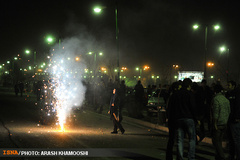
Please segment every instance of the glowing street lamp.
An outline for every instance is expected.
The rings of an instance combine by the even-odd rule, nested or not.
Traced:
[[[33,53],[33,66],[37,65],[36,64],[36,54],[37,54],[35,50]],[[28,56],[31,52],[31,51],[27,49],[26,51],[25,49],[25,52]]]
[[[115,35],[116,39],[116,44],[117,60],[117,71],[118,69],[117,73],[118,71],[117,77],[117,81],[119,84],[120,80],[119,82],[120,77],[120,73],[119,60],[119,35],[118,20],[118,5],[117,0],[115,0],[115,17],[116,33],[116,37]],[[95,13],[100,13],[102,10],[103,9],[107,7],[96,7],[93,9]]]
[[[25,50],[26,55],[27,54],[30,54],[30,50]]]
[[[193,29],[198,29],[199,27],[196,23],[194,26],[193,24]]]
[[[76,56],[75,61],[80,61],[80,59],[81,58],[77,57]]]
[[[151,68],[150,67],[146,65],[147,66],[144,66],[143,70],[147,70]]]
[[[56,38],[50,35],[49,34],[46,38],[46,42],[49,44],[55,43],[54,42]],[[61,40],[59,37],[58,41],[59,45],[59,50],[61,47]]]
[[[230,53],[229,48],[227,50],[226,47],[223,46],[219,48],[221,53],[225,52],[226,53],[227,53],[227,70],[226,71],[227,81],[228,83],[229,77],[229,51]],[[227,52],[226,52],[226,51],[227,51]]]
[[[204,49],[205,47],[204,62],[204,77],[206,80],[207,74],[207,65],[206,67],[207,61],[207,44],[208,30],[208,25],[206,25],[205,28],[205,44]],[[218,30],[220,29],[220,26],[218,25],[213,25],[213,29],[217,31]],[[193,25],[193,29],[195,30],[199,29],[199,25],[198,24],[194,24],[196,25]]]
[[[103,10],[101,8],[97,7],[95,8],[94,9],[95,14],[96,13],[99,13]]]
[[[214,63],[212,62],[208,62],[207,65],[209,67],[213,67],[214,65]]]

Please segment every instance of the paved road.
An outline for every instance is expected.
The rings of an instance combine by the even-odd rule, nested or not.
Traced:
[[[0,144],[1,148],[78,148],[101,149],[105,149],[112,153],[111,149],[116,149],[119,154],[115,157],[86,158],[89,159],[140,159],[141,156],[144,159],[165,159],[165,155],[168,133],[160,130],[156,130],[149,127],[144,126],[139,123],[134,123],[134,121],[129,118],[124,118],[123,125],[126,131],[124,135],[120,134],[114,135],[110,134],[113,128],[108,115],[95,113],[89,110],[77,111],[73,113],[74,117],[72,123],[68,124],[65,132],[59,132],[58,127],[54,125],[41,125],[39,122],[39,115],[38,117],[39,110],[35,103],[36,98],[33,94],[25,95],[22,97],[15,97],[14,93],[6,90],[0,90],[0,105],[1,109],[0,116],[2,124],[0,127]],[[197,148],[196,155],[197,159],[205,160],[206,159],[213,159],[213,146],[202,142]],[[62,159],[73,159],[75,158],[59,157]],[[38,158],[28,158],[21,158],[23,159],[40,159]],[[54,159],[52,158],[43,158],[46,159]]]

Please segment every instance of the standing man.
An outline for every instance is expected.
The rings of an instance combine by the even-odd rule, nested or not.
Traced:
[[[195,114],[196,105],[195,103],[195,99],[193,94],[191,91],[191,87],[192,83],[191,79],[187,78],[183,80],[182,87],[179,91],[172,95],[172,103],[171,108],[172,106],[171,112],[174,112],[174,116],[176,121],[177,137],[177,158],[178,160],[182,160],[184,159],[183,155],[184,147],[184,138],[185,134],[187,134],[189,139],[189,141],[188,160],[194,160],[195,158],[195,152],[196,138],[195,123],[197,122]]]
[[[166,154],[166,160],[173,160],[173,152],[174,142],[176,139],[176,124],[175,113],[176,115],[174,108],[174,101],[173,102],[172,97],[174,97],[177,91],[178,92],[180,89],[180,83],[178,82],[174,82],[171,86],[171,90],[169,99],[167,105],[166,110],[168,121],[169,136],[167,145]]]
[[[208,127],[208,131],[211,132],[211,125],[210,116],[211,104],[213,93],[213,92],[207,84],[207,82],[204,78],[201,83],[201,85],[198,89],[196,93],[197,111],[197,116],[200,122],[201,122],[200,125],[199,135],[200,139],[199,142],[200,142],[205,138],[205,134],[206,134],[204,123],[205,125],[205,121],[207,121]]]
[[[24,87],[24,86],[23,82],[20,82],[19,85],[20,93],[22,98]]]
[[[140,80],[138,80],[138,81],[134,88],[135,94],[135,101],[137,105],[136,112],[136,117],[139,118],[143,118],[142,110],[143,108],[143,103],[144,93],[144,89],[143,85],[142,85]]]
[[[213,127],[212,133],[213,133],[212,137],[212,141],[215,148],[216,149],[215,160],[226,160],[222,146],[222,144],[223,136],[227,129],[227,122],[229,117],[230,111],[230,104],[229,100],[220,92],[224,89],[223,88],[220,84],[218,84],[214,86],[215,97],[214,95],[212,106]]]
[[[121,124],[121,120],[122,120],[119,108],[120,102],[120,98],[117,94],[117,89],[114,88],[113,90],[113,94],[110,101],[110,108],[108,113],[109,113],[111,117],[109,118],[114,121],[113,122],[114,127],[113,132],[110,133],[115,134],[117,134],[118,133],[117,128],[118,130],[118,127],[123,135],[125,131]]]
[[[236,160],[240,160],[240,91],[238,87],[237,89],[236,82],[234,81],[229,81],[228,84],[228,91],[226,95],[230,102],[230,106],[231,110],[228,122],[228,127],[229,147],[229,160],[235,160],[235,156],[236,156]]]

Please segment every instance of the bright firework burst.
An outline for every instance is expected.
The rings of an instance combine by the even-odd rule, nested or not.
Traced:
[[[51,102],[54,109],[56,110],[57,114],[57,120],[60,126],[62,131],[64,131],[64,126],[71,111],[73,107],[77,106],[81,106],[85,96],[85,90],[86,90],[82,83],[82,75],[84,72],[84,67],[85,69],[83,62],[74,60],[77,53],[76,54],[76,49],[74,46],[68,45],[66,48],[66,46],[62,49],[53,52],[50,61],[49,67],[47,70],[50,74],[50,81],[51,91],[53,95],[53,99]]]

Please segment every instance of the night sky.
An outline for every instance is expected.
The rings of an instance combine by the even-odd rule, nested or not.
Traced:
[[[239,32],[239,11],[237,1],[201,0],[177,0],[173,1],[165,0],[118,0],[119,19],[120,66],[126,66],[133,69],[137,66],[150,65],[152,72],[158,73],[168,69],[174,64],[179,64],[181,70],[194,70],[203,71],[204,51],[204,29],[207,24],[209,29],[208,36],[208,51],[207,60],[213,61],[217,66],[218,62],[224,69],[225,63],[226,55],[220,55],[218,48],[222,45],[226,45],[230,50],[230,72],[235,72],[239,71],[240,67],[238,63],[240,45],[238,44]],[[25,49],[37,50],[38,53],[48,52],[50,48],[44,41],[44,37],[49,34],[61,39],[63,42],[65,38],[82,35],[93,44],[88,50],[103,51],[106,57],[110,58],[116,56],[115,29],[115,14],[114,10],[115,4],[115,0],[53,0],[49,1],[41,0],[1,0],[0,7],[0,34],[1,38],[0,49],[0,63],[4,63],[7,59],[19,54],[23,54]],[[92,9],[95,4],[106,6],[101,15],[97,15],[93,13]],[[217,32],[212,29],[213,24],[219,24],[222,28]],[[191,28],[194,23],[201,25],[199,30],[195,31]]]

